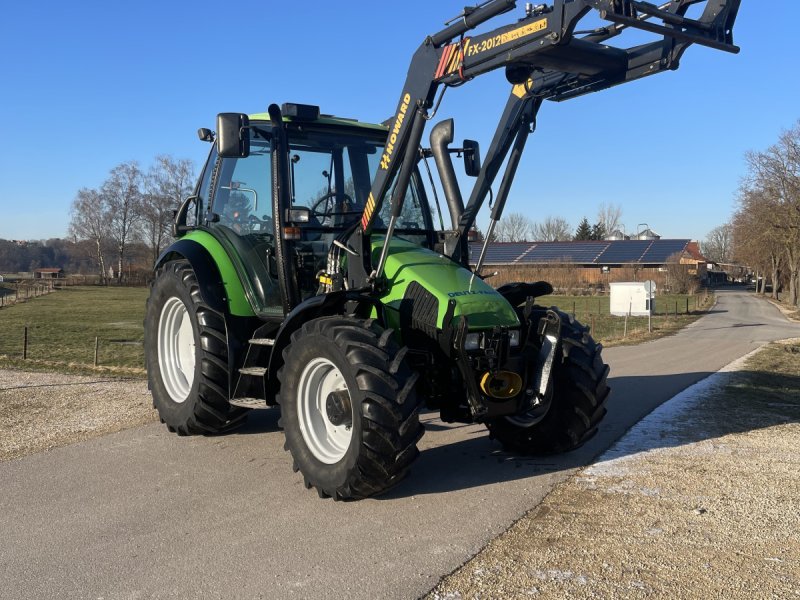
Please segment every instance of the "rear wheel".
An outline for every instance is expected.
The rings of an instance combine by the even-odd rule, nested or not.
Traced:
[[[228,404],[228,349],[224,317],[203,302],[195,273],[187,261],[178,260],[167,263],[158,271],[147,302],[145,321],[145,360],[154,406],[168,429],[181,435],[219,433],[241,424],[247,410]]]
[[[554,363],[551,387],[544,401],[532,410],[524,414],[494,419],[486,424],[492,438],[497,440],[509,451],[524,454],[549,454],[569,451],[582,445],[596,433],[597,426],[606,413],[605,402],[610,391],[607,385],[608,367],[601,358],[602,345],[594,341],[586,328],[566,314],[560,313],[562,319],[561,336],[561,352]]]
[[[381,493],[401,480],[418,454],[416,444],[423,432],[419,419],[419,407],[414,389],[416,377],[403,360],[405,353],[392,339],[390,330],[383,330],[372,321],[343,317],[326,317],[309,321],[293,334],[291,342],[283,354],[284,363],[278,374],[280,385],[281,424],[286,436],[285,448],[292,454],[294,470],[302,473],[306,487],[315,487],[321,496],[342,499],[357,499]]]

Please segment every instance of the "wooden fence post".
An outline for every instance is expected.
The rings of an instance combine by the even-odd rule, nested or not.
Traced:
[[[25,327],[24,325],[23,346],[23,360],[27,360],[28,342],[28,329],[27,324]]]
[[[94,366],[96,367],[98,366],[99,346],[99,337],[95,336],[94,355]]]

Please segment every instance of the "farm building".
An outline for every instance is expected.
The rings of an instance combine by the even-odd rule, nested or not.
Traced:
[[[64,272],[62,268],[40,268],[34,270],[34,279],[56,279],[64,277]]]
[[[482,272],[497,271],[499,276],[492,283],[498,285],[509,281],[542,279],[550,281],[557,288],[574,287],[579,286],[606,289],[611,282],[654,280],[661,289],[670,289],[670,270],[682,272],[697,276],[702,284],[707,282],[707,260],[700,253],[697,243],[687,239],[636,239],[631,240],[574,241],[566,242],[497,242],[488,244]],[[483,242],[472,242],[470,246],[470,263],[477,264]]]

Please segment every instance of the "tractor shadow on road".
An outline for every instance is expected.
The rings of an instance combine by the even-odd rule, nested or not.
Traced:
[[[394,499],[418,495],[451,492],[550,474],[588,466],[614,445],[611,457],[615,459],[663,448],[673,448],[706,441],[714,441],[731,434],[752,432],[792,423],[800,423],[800,395],[787,403],[785,390],[800,390],[800,376],[773,374],[769,376],[743,371],[730,375],[727,394],[718,393],[718,388],[709,388],[692,401],[663,402],[712,373],[700,372],[662,376],[638,376],[611,378],[612,394],[607,404],[608,413],[597,435],[580,448],[566,454],[534,457],[519,456],[505,452],[497,442],[490,440],[483,426],[443,424],[430,413],[424,416],[426,434],[421,445],[421,455],[413,466],[411,476],[379,499]],[[624,435],[655,408],[659,411],[629,435]],[[746,378],[750,378],[750,386],[737,393],[738,387]],[[753,380],[758,393],[752,392]]]
[[[729,434],[753,431],[800,421],[800,396],[796,401],[774,400],[779,390],[800,390],[800,376],[772,374],[769,378],[743,371],[732,375],[735,386],[737,377],[755,375],[759,392],[755,398],[752,393],[730,394],[720,397],[710,389],[691,403],[663,402],[708,376],[711,372],[693,372],[673,375],[613,377],[609,381],[612,391],[607,403],[608,413],[600,425],[598,433],[582,447],[566,454],[528,457],[505,452],[497,441],[491,441],[483,425],[446,424],[439,420],[435,411],[423,411],[421,418],[427,432],[420,443],[421,455],[412,467],[411,475],[378,499],[390,500],[419,495],[445,493],[548,475],[588,466],[617,442],[612,454],[615,458],[721,438]],[[235,435],[278,433],[279,410],[252,410],[245,424],[230,434]],[[640,427],[634,436],[621,437],[655,409],[660,411],[656,426]]]
[[[584,465],[578,451],[560,456],[530,457],[518,456],[503,451],[498,443],[490,440],[486,431],[467,433],[468,438],[423,449],[420,456],[412,467],[410,476],[390,491],[378,497],[379,500],[389,500],[421,495],[445,493],[513,481],[558,472]],[[438,431],[428,431],[425,437],[437,444]]]
[[[262,434],[272,432],[281,432],[278,422],[280,414],[279,408],[266,409],[252,410],[247,414],[247,419],[243,425],[231,431],[230,435]]]

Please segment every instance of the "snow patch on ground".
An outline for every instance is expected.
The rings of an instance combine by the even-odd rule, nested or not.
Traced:
[[[637,461],[650,455],[657,455],[670,450],[670,447],[681,443],[675,432],[680,430],[671,423],[680,422],[681,418],[701,400],[726,384],[732,373],[741,370],[748,359],[761,348],[758,348],[723,367],[719,371],[696,383],[662,404],[635,425],[608,450],[581,474],[581,478],[593,483],[592,477],[623,477],[628,471],[628,464],[632,461]],[[660,447],[652,448],[655,439]]]

